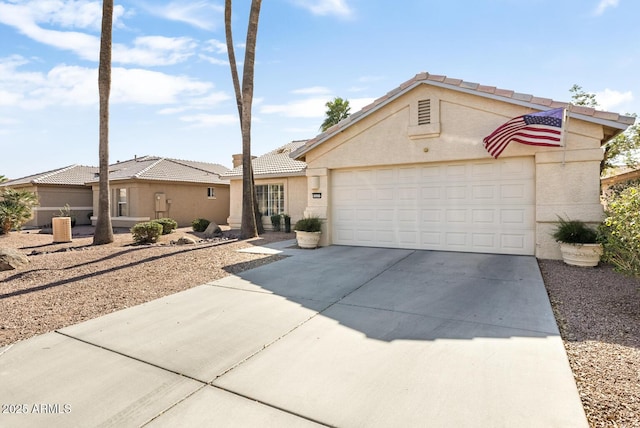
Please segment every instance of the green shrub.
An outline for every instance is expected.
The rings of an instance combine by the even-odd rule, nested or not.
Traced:
[[[273,230],[274,231],[280,231],[281,229],[281,219],[282,221],[281,215],[271,215],[270,217]]]
[[[210,221],[206,219],[199,218],[192,221],[192,227],[195,232],[204,232],[209,225]]]
[[[603,260],[612,264],[619,272],[640,277],[640,185],[625,188],[618,194],[613,194],[607,202],[607,217],[600,228],[604,250]]]
[[[321,228],[322,222],[320,218],[316,216],[309,217],[303,218],[297,221],[293,229],[297,231],[312,232],[320,232]]]
[[[135,224],[130,230],[133,236],[134,242],[141,244],[152,243],[156,242],[162,233],[163,227],[160,223],[153,221]]]
[[[13,229],[20,230],[24,224],[32,218],[33,214],[33,208],[38,205],[38,199],[36,194],[28,191],[16,190],[9,188],[0,189],[0,234],[7,234]]]
[[[566,220],[561,217],[557,217],[559,218],[558,224],[553,234],[554,239],[560,242],[575,244],[597,243],[597,232],[594,230],[586,226],[584,222],[577,220]]]
[[[154,220],[153,221],[162,225],[162,234],[165,235],[170,233],[174,230],[177,229],[178,225],[176,221],[170,218],[162,218]]]

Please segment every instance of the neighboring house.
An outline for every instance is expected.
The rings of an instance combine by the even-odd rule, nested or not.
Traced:
[[[293,225],[297,219],[302,218],[307,205],[307,178],[305,174],[306,164],[291,158],[290,153],[304,145],[305,141],[294,141],[252,160],[252,164],[259,208],[262,215],[262,221],[266,229],[271,229],[270,216],[276,214],[286,214],[291,216]],[[230,215],[227,223],[233,228],[240,228],[241,224],[242,200],[242,155],[234,155],[233,160],[234,169],[221,176],[230,180]]]
[[[565,147],[540,147],[511,143],[498,159],[491,157],[483,147],[483,138],[513,117],[568,105],[560,102],[446,77],[421,73],[297,149],[291,157],[307,164],[306,214],[315,214],[324,219],[321,245],[335,244],[454,251],[533,255],[542,258],[560,259],[559,247],[550,234],[559,215],[598,224],[604,216],[600,201],[599,167],[604,154],[601,145],[634,123],[635,118],[578,106],[572,107],[565,134]]]
[[[629,183],[636,182],[640,181],[640,169],[622,168],[621,169],[615,168],[617,169],[601,179],[602,191],[603,194],[613,185]]]
[[[180,227],[189,226],[194,219],[203,218],[224,225],[229,215],[229,180],[219,177],[230,170],[222,165],[209,163],[165,158],[152,156],[143,156],[110,165],[109,171],[112,223],[113,227],[130,227],[139,222],[165,217],[174,218]],[[99,168],[75,165],[5,182],[0,185],[35,192],[38,197],[40,205],[34,209],[34,218],[25,226],[42,227],[50,225],[52,217],[58,215],[67,203],[76,217],[76,224],[95,224],[97,217],[92,214],[98,214]]]
[[[84,183],[93,179],[99,168],[95,167],[76,165],[72,165],[65,167],[4,182],[0,187],[10,187],[17,190],[23,190],[33,192],[38,196],[39,205],[33,209],[34,216],[24,227],[42,227],[49,226],[52,222],[52,217],[60,215],[60,210],[68,205],[76,218],[76,224],[90,224],[89,217],[93,211],[92,202],[92,190]]]
[[[166,217],[174,219],[180,227],[189,226],[194,219],[203,218],[224,225],[229,214],[229,181],[219,176],[229,170],[222,165],[149,156],[145,156],[109,165],[109,178],[111,194],[112,227],[130,227],[140,222]],[[93,191],[93,212],[98,213],[99,178],[97,173],[87,183]],[[93,216],[91,221],[95,224],[97,217]]]

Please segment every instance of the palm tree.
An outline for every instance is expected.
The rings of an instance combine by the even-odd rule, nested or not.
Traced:
[[[323,133],[332,126],[338,123],[342,120],[346,118],[350,115],[350,108],[348,100],[344,100],[339,97],[335,97],[333,100],[326,103],[327,110],[325,113],[325,119],[320,128]]]
[[[242,136],[243,172],[243,197],[241,227],[241,238],[245,239],[258,236],[257,214],[255,192],[251,159],[251,121],[254,81],[255,51],[261,0],[252,0],[247,32],[245,58],[243,65],[243,71],[242,88],[240,84],[232,39],[231,19],[232,0],[225,0],[225,27],[227,47],[240,122]]]
[[[111,79],[112,26],[113,14],[113,0],[103,0],[103,10],[98,80],[99,94],[99,185],[98,216],[93,241],[94,245],[108,244],[114,241],[110,211],[109,166],[109,102]]]

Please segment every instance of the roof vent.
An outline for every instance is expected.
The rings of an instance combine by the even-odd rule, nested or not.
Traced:
[[[418,100],[418,125],[426,125],[431,124],[431,99],[427,99],[423,100]]]

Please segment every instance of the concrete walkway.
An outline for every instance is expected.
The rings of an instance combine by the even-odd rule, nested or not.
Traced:
[[[118,426],[186,427],[227,426],[452,427],[587,427],[587,423],[535,258],[530,257],[332,246],[315,250],[290,250],[291,241],[254,251],[283,252],[291,257],[170,296],[11,345],[0,349],[0,426]]]

